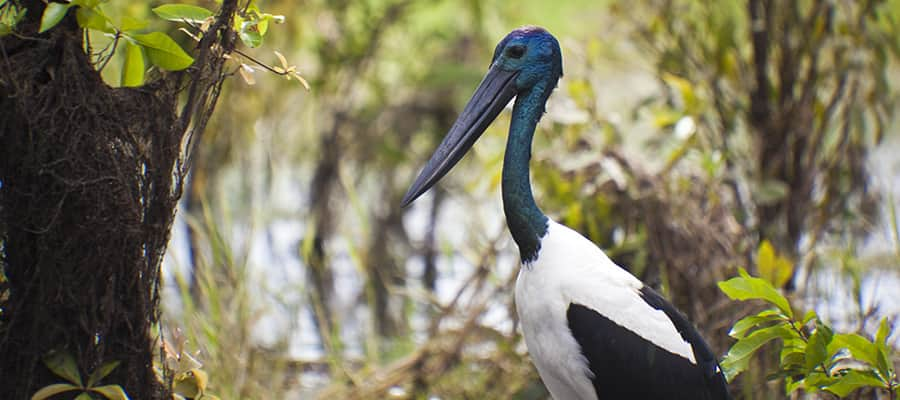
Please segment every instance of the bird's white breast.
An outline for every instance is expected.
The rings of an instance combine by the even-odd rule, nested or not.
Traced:
[[[542,238],[540,251],[536,260],[521,267],[516,285],[515,300],[528,350],[545,384],[556,399],[596,400],[597,396],[590,379],[591,373],[588,364],[570,330],[566,316],[569,305],[575,303],[591,308],[612,321],[666,350],[695,362],[691,345],[685,341],[663,311],[653,308],[640,297],[639,290],[643,285],[638,279],[616,265],[594,244],[573,230],[550,220],[547,234]]]

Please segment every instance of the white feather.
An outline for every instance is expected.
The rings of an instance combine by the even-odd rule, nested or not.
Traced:
[[[570,303],[576,303],[591,308],[612,321],[665,350],[696,363],[691,345],[683,339],[672,322],[664,312],[649,305],[640,297],[639,290],[644,286],[639,280],[615,264],[595,244],[569,228],[550,220],[547,234],[543,237],[537,261],[521,266],[516,286],[516,304],[528,350],[545,384],[555,399],[597,400],[591,380],[592,375],[587,362],[569,328],[566,313]]]

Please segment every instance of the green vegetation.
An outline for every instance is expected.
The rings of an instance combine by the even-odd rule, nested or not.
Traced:
[[[787,395],[800,390],[811,393],[824,390],[843,398],[857,389],[868,387],[883,389],[892,396],[896,396],[898,381],[886,340],[890,329],[887,317],[881,320],[874,341],[855,333],[838,334],[812,310],[807,311],[801,320],[796,317],[788,300],[777,291],[771,281],[751,276],[741,268],[740,276],[718,284],[721,290],[733,300],[762,300],[776,307],[743,318],[734,324],[728,335],[737,339],[721,363],[729,380],[748,369],[751,357],[767,343],[777,339],[781,340],[778,370],[769,375],[785,379],[785,391]]]
[[[88,382],[84,382],[72,355],[65,353],[54,352],[47,355],[44,362],[48,369],[59,377],[66,379],[67,383],[59,383],[47,385],[36,392],[30,399],[35,400],[44,400],[65,392],[76,391],[80,392],[74,399],[81,400],[92,400],[92,392],[102,396],[106,399],[113,400],[127,400],[128,396],[121,386],[115,384],[97,385],[100,381],[112,372],[120,363],[115,361],[107,362],[89,375]]]
[[[670,0],[544,2],[379,0],[302,2],[271,0],[241,2],[227,25],[238,47],[228,54],[212,99],[216,111],[183,146],[191,151],[183,165],[190,165],[160,286],[161,317],[148,316],[156,342],[153,376],[165,382],[173,396],[187,399],[338,398],[547,399],[517,330],[512,291],[517,265],[515,248],[503,227],[498,188],[508,115],[501,115],[476,148],[441,185],[410,209],[399,209],[399,201],[416,171],[452,123],[488,65],[494,44],[506,31],[523,24],[543,25],[562,40],[565,74],[539,127],[533,152],[533,182],[543,211],[597,242],[620,264],[663,293],[699,327],[721,359],[735,397],[742,399],[897,398],[897,299],[900,265],[900,231],[896,211],[898,178],[872,156],[897,143],[900,65],[900,0],[771,1],[765,0]],[[162,3],[78,0],[49,4],[37,20],[42,35],[54,35],[68,11],[86,32],[82,48],[107,85],[147,91],[159,77],[198,71],[198,42],[209,35],[220,5],[209,1]],[[45,365],[52,372],[42,398],[64,391],[113,399],[112,387],[124,392],[126,372],[107,360],[82,360],[67,348]],[[15,260],[6,255],[10,223],[0,220],[0,333],[4,332]],[[0,0],[0,49],[21,35],[15,28],[28,19],[22,1]],[[0,169],[0,199],[12,184]]]

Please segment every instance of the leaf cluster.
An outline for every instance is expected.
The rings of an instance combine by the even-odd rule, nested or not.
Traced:
[[[787,299],[772,283],[784,283],[779,274],[768,272],[768,279],[750,276],[745,269],[740,269],[739,276],[719,283],[720,289],[732,300],[760,300],[773,307],[745,317],[735,323],[728,334],[736,340],[721,363],[729,382],[748,369],[751,359],[769,342],[780,343],[778,370],[769,375],[769,379],[784,378],[786,394],[802,390],[809,392],[827,391],[840,397],[846,396],[857,389],[867,387],[882,389],[892,393],[897,391],[898,383],[896,371],[890,360],[890,348],[887,344],[890,326],[886,317],[882,321],[873,340],[856,333],[835,333],[832,327],[820,319],[816,312],[810,309],[800,319]],[[781,259],[771,251],[771,246],[764,242],[759,251],[761,263],[781,264]],[[760,271],[773,271],[772,265],[764,268],[760,265]]]
[[[106,36],[112,40],[112,49],[101,64],[100,70],[116,50],[120,41],[124,41],[124,55],[120,82],[121,86],[141,86],[145,81],[145,73],[150,65],[164,70],[175,71],[186,69],[194,63],[194,59],[165,31],[150,28],[151,20],[126,15],[120,19],[113,18],[101,7],[109,0],[73,0],[68,2],[49,2],[43,12],[38,33],[43,33],[57,26],[73,7],[80,28]],[[271,23],[283,23],[286,17],[261,11],[254,1],[250,1],[232,18],[231,27],[245,46],[252,48],[261,46]],[[197,42],[205,34],[214,20],[214,12],[202,7],[184,4],[165,4],[152,9],[154,14],[164,20],[188,25],[190,29],[179,28]],[[12,33],[28,11],[11,0],[2,0],[0,4],[0,37]],[[282,67],[264,67],[289,79],[293,78],[308,86],[292,66],[280,57]],[[247,82],[251,81],[244,72],[253,70],[242,62],[242,75]]]
[[[44,359],[45,366],[56,375],[65,379],[67,383],[56,383],[45,386],[32,395],[31,400],[43,400],[48,399],[58,394],[73,391],[81,391],[75,400],[89,400],[94,398],[91,393],[98,394],[109,400],[129,400],[128,396],[122,387],[117,384],[99,385],[97,384],[119,366],[120,361],[112,361],[105,363],[91,373],[85,383],[83,380],[73,356],[68,353],[55,351],[48,354]]]

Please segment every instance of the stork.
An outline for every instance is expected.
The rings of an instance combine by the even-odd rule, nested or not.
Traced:
[[[662,296],[610,260],[602,250],[579,233],[548,218],[536,205],[531,188],[529,166],[533,135],[544,110],[546,102],[562,74],[561,50],[555,37],[543,28],[529,26],[513,30],[496,46],[490,68],[461,114],[405,195],[401,203],[406,207],[444,176],[461,158],[511,100],[515,97],[502,171],[502,196],[507,225],[520,253],[521,263],[515,289],[516,308],[529,354],[550,394],[557,400],[637,399],[729,399],[725,378],[712,351],[692,324]]]

